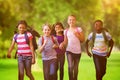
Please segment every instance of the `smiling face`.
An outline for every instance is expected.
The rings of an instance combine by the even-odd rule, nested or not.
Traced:
[[[49,25],[44,25],[43,28],[43,32],[45,36],[50,36],[51,32],[51,27],[50,29]]]
[[[75,16],[71,16],[73,15],[69,16],[68,17],[68,22],[69,26],[74,26],[76,24],[76,20]]]
[[[18,30],[20,34],[23,34],[26,30],[26,26],[23,24],[19,24],[18,26]]]
[[[94,25],[94,26],[96,32],[101,32],[101,31],[103,27],[103,23],[100,21],[96,21]]]
[[[55,26],[55,31],[58,32],[63,31],[63,30],[62,26],[58,25]]]

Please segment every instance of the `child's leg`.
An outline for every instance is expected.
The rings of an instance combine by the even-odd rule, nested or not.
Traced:
[[[18,56],[18,73],[19,71],[18,76],[18,80],[24,80],[24,64],[23,57],[22,56]]]
[[[69,80],[73,80],[73,76],[74,78],[73,73],[73,66],[74,68],[73,61],[73,54],[72,56],[73,53],[67,51],[66,54],[67,54],[68,66],[69,78]]]
[[[57,66],[57,59],[54,59],[50,60],[50,80],[57,80],[57,68],[56,70]]]
[[[101,57],[100,62],[101,66],[100,64],[101,72],[101,77],[103,77],[105,75],[106,71],[107,58],[105,57]]]
[[[30,79],[30,80],[34,80],[34,78],[31,72],[31,68],[32,58],[31,56],[26,56],[25,59],[25,64],[24,62],[25,66],[26,74]]]
[[[78,72],[79,63],[81,55],[82,54],[74,54],[74,80],[77,80]]]
[[[60,57],[59,61],[60,59],[60,80],[63,80],[64,74],[64,67],[65,59],[65,55],[63,54],[61,54]]]
[[[96,71],[96,80],[102,80],[102,78],[104,75],[106,71],[106,61],[107,61],[105,57],[99,56],[94,54],[93,57],[94,62]]]
[[[49,72],[50,74],[49,69],[50,71],[49,66],[50,68],[49,64],[49,60],[43,60],[43,70],[44,76],[44,80],[50,80],[50,79]]]

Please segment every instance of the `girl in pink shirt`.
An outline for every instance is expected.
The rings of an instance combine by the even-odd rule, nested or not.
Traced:
[[[18,58],[18,66],[19,70],[18,68],[19,71],[18,80],[24,80],[24,70],[25,68],[26,74],[29,78],[30,80],[34,80],[34,78],[31,72],[31,64],[34,64],[35,63],[35,59],[34,50],[32,43],[32,38],[33,38],[32,34],[26,31],[28,25],[27,25],[26,21],[22,20],[20,21],[19,22],[17,26],[19,33],[16,33],[13,38],[12,43],[8,51],[7,56],[9,59],[11,57],[11,53],[14,47],[15,43],[17,43],[18,48],[17,52]],[[29,43],[27,43],[26,37],[27,35]]]
[[[81,55],[81,42],[85,41],[84,40],[84,36],[83,32],[81,28],[76,26],[76,17],[74,15],[70,15],[69,17],[68,15],[68,22],[69,28],[64,31],[64,37],[65,35],[64,40],[64,41],[60,46],[61,50],[62,49],[66,47],[66,51],[68,63],[69,78],[69,80],[77,80],[78,72],[78,67]]]

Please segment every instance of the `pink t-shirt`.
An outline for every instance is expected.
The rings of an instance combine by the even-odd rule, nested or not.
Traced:
[[[28,45],[25,38],[25,34],[18,34],[16,39],[18,50],[17,48],[17,53],[18,55],[29,56],[32,54],[29,44]],[[33,38],[32,34],[28,32],[27,31],[27,35],[29,40]],[[15,40],[14,37],[13,40]],[[15,38],[15,35],[14,36]]]
[[[67,51],[69,51],[76,54],[80,54],[81,52],[81,45],[80,41],[75,35],[73,32],[69,31],[69,29],[64,31],[64,35],[67,35],[68,40],[68,44],[66,50]],[[76,31],[80,33],[81,31],[82,33],[82,30],[79,26],[78,28],[77,26]],[[66,33],[66,31],[67,31],[67,32]]]

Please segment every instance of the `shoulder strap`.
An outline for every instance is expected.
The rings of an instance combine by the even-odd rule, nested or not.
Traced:
[[[14,39],[16,43],[17,41],[17,39],[18,33],[16,33]]]
[[[44,42],[44,37],[42,35],[41,39],[42,37],[42,45]]]
[[[96,36],[96,32],[93,32],[92,35],[92,43],[91,47],[94,47],[94,44]]]
[[[54,37],[52,36],[51,37],[54,44],[55,42]]]
[[[25,34],[25,39],[27,44],[29,44],[29,39],[27,33],[28,32],[23,33]]]
[[[52,42],[55,43],[54,37],[52,36],[51,35]],[[42,35],[41,39],[42,37],[42,45],[44,42],[44,37]]]
[[[104,29],[102,32],[105,42],[109,41],[108,40]]]

